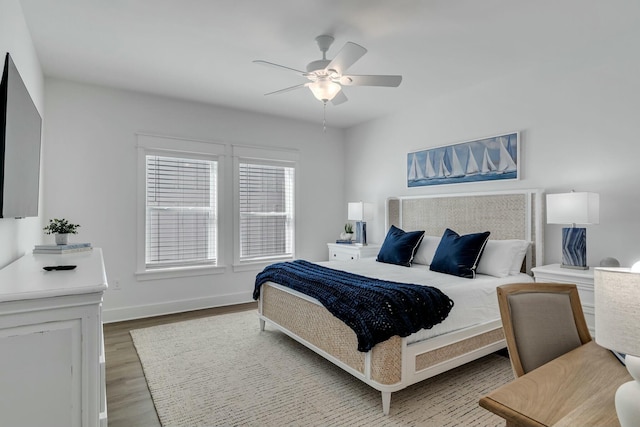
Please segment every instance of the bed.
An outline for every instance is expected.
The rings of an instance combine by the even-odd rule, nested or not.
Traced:
[[[440,236],[448,228],[464,234],[487,230],[491,231],[490,240],[524,240],[530,243],[521,266],[521,273],[499,278],[478,274],[475,279],[452,278],[445,274],[432,272],[427,265],[415,264],[408,268],[376,262],[374,257],[350,262],[331,262],[324,264],[331,268],[367,275],[372,274],[390,280],[430,284],[441,289],[456,303],[450,314],[443,322],[428,330],[422,330],[403,338],[395,335],[366,352],[358,351],[358,340],[353,330],[332,314],[314,298],[274,282],[268,282],[261,285],[258,307],[261,331],[268,324],[278,329],[377,390],[381,392],[383,413],[388,414],[390,409],[391,393],[506,347],[495,294],[495,287],[502,284],[532,281],[530,270],[542,257],[542,192],[538,190],[519,191],[407,197],[391,197],[385,202],[386,228],[396,227],[406,231],[425,230],[425,236]],[[464,302],[465,289],[472,289],[471,296]],[[472,312],[472,317],[460,318],[459,313]]]

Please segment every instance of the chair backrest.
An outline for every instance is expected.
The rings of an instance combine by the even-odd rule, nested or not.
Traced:
[[[591,337],[583,313],[576,285],[551,283],[520,283],[500,286],[496,289],[505,336],[514,374],[518,377],[590,341]]]

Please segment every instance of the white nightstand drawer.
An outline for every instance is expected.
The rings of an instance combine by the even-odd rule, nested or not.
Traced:
[[[328,243],[329,259],[331,261],[344,261],[357,260],[361,258],[377,256],[381,245],[368,244],[370,245],[363,246],[352,244],[338,244]]]

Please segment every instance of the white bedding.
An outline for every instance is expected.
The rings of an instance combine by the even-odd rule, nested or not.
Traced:
[[[377,262],[374,258],[364,258],[357,261],[335,261],[318,263],[330,268],[341,270],[369,277],[374,277],[389,281],[427,285],[438,288],[454,301],[454,305],[448,317],[441,323],[428,330],[424,329],[413,334],[408,339],[408,343],[416,342],[471,326],[495,321],[500,319],[496,293],[496,287],[505,284],[512,283],[533,282],[533,278],[525,273],[500,278],[478,274],[474,280],[430,271],[429,266],[421,265],[415,265],[407,267]]]

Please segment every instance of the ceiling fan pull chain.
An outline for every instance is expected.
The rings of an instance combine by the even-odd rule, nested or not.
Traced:
[[[326,101],[324,101],[323,104],[323,133],[326,133]]]

